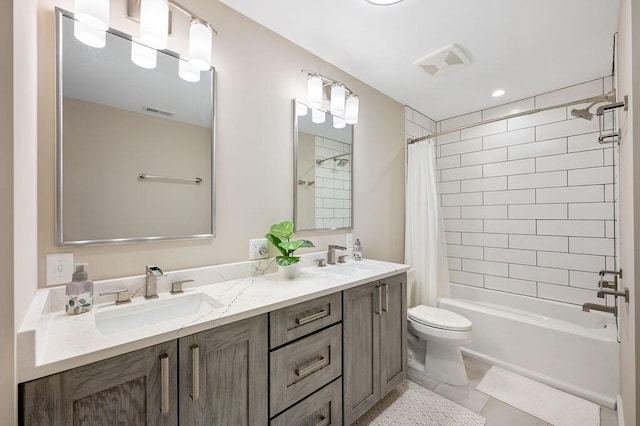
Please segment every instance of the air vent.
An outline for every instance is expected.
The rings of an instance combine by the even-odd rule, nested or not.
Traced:
[[[470,59],[462,50],[459,46],[452,44],[440,49],[425,56],[414,62],[413,64],[430,76],[435,77],[439,77],[448,74],[464,67],[470,63]]]

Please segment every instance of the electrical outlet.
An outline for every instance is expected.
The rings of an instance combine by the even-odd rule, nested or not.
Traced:
[[[249,259],[252,260],[264,259],[268,257],[268,253],[267,238],[262,238],[260,239],[251,239],[249,242]]]
[[[348,248],[353,248],[353,233],[347,233],[346,236],[346,242],[345,246]]]
[[[73,253],[62,253],[60,254],[47,254],[46,259],[46,285],[49,286],[69,283],[72,279],[74,261],[74,257]]]

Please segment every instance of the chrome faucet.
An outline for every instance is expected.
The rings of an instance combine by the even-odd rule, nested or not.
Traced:
[[[335,253],[336,250],[346,250],[346,247],[335,245],[329,245],[328,248],[327,264],[334,265],[336,264],[336,260]]]
[[[611,289],[605,288],[601,288],[597,293],[597,297],[600,298],[604,298],[606,294],[607,295],[611,295],[617,297],[623,297],[625,301],[625,302],[629,303],[629,288],[625,288],[624,291],[618,291]]]
[[[592,303],[587,303],[583,304],[582,309],[585,312],[590,312],[590,310],[595,310],[613,314],[613,315],[617,317],[617,306],[609,306]]]
[[[157,266],[146,266],[146,277],[145,298],[149,299],[158,297],[157,288],[157,281],[158,277],[164,276],[163,271]]]

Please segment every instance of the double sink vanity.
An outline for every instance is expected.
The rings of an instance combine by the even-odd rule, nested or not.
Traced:
[[[233,424],[310,424],[335,425],[352,423],[406,377],[406,265],[370,260],[320,267],[306,266],[295,280],[285,280],[276,275],[273,259],[173,272],[158,279],[159,298],[144,300],[145,276],[96,282],[96,293],[125,288],[134,296],[131,303],[116,305],[100,297],[91,312],[73,317],[63,313],[64,289],[40,289],[19,336],[20,424],[146,424],[150,425]],[[182,294],[169,294],[170,282],[192,278]],[[311,255],[304,255],[303,266],[310,263]]]

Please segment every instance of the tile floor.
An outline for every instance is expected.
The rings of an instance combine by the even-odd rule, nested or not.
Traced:
[[[432,391],[481,415],[487,419],[486,426],[553,426],[538,418],[532,416],[485,394],[475,389],[477,385],[491,366],[465,356],[465,364],[470,382],[468,386],[453,386],[427,378],[416,377],[409,373],[409,379]],[[617,426],[617,417],[615,411],[601,406],[601,426]]]

